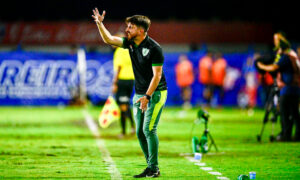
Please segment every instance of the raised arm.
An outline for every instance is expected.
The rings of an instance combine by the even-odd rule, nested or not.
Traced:
[[[106,13],[107,12],[103,11],[102,16],[99,12],[97,8],[96,7],[93,11],[93,15],[92,16],[97,25],[99,32],[103,40],[106,44],[113,45],[121,47],[123,44],[123,39],[119,37],[115,36],[112,36],[108,30],[105,27],[103,23],[104,18]]]

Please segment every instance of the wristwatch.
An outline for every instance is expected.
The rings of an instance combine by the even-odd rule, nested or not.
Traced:
[[[152,99],[151,98],[151,96],[146,94],[144,95],[147,99],[148,100]]]

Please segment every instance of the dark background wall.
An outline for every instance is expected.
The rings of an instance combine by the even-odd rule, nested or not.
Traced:
[[[158,1],[154,0],[150,1],[134,0],[129,1],[109,0],[105,1],[101,0],[31,0],[24,1],[10,0],[1,2],[0,11],[0,22],[31,21],[88,21],[92,21],[91,15],[93,7],[97,7],[102,11],[104,8],[107,12],[106,19],[114,21],[124,20],[125,17],[135,14],[143,14],[149,16],[152,20],[167,21],[182,21],[186,22],[190,21],[229,22],[234,22],[239,21],[246,22],[267,23],[272,25],[274,31],[280,30],[285,32],[292,41],[300,41],[297,25],[299,22],[299,7],[293,1],[282,1],[276,2],[252,0],[242,1],[235,1],[231,0],[223,1],[212,0],[208,1],[194,1],[188,0],[180,1],[164,0]]]

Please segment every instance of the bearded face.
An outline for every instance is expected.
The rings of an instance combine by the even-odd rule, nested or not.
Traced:
[[[134,40],[139,34],[140,32],[141,34],[140,29],[140,28],[136,26],[136,25],[129,22],[127,25],[127,27],[125,31],[126,35],[129,41],[130,40]]]

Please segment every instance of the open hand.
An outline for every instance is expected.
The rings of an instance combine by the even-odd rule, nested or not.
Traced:
[[[141,109],[143,113],[144,112],[147,110],[147,106],[149,101],[146,97],[147,96],[144,96],[140,98],[136,101],[136,103],[140,102],[140,106],[139,109]]]
[[[100,23],[103,22],[106,12],[105,13],[105,9],[102,13],[102,15],[100,14],[97,8],[96,7],[93,11],[93,15],[92,16],[94,20],[96,23]]]

